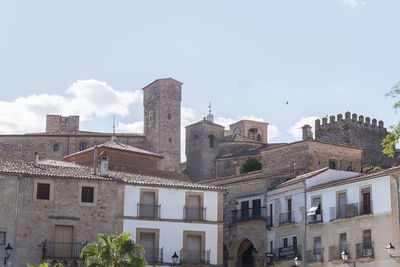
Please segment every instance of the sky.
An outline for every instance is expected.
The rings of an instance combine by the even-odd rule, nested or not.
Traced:
[[[399,115],[391,108],[395,100],[384,96],[400,79],[400,15],[400,0],[261,0],[247,1],[225,0],[178,1],[172,0],[153,1],[49,0],[1,0],[0,8],[0,133],[20,133],[45,131],[45,114],[80,115],[80,130],[112,132],[112,115],[116,114],[116,129],[121,132],[142,132],[143,118],[142,88],[156,79],[170,77],[183,82],[182,111],[182,127],[197,121],[208,113],[208,106],[211,101],[215,122],[225,126],[244,118],[269,122],[269,142],[289,142],[301,139],[301,126],[308,123],[314,126],[315,119],[348,111],[384,121],[386,127],[399,121]]]

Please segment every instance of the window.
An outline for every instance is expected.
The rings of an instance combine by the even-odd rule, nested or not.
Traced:
[[[239,204],[241,205],[240,207],[241,213],[240,211],[241,216],[241,220],[244,221],[250,220],[249,219],[249,201],[243,201]]]
[[[347,234],[345,233],[341,233],[339,236],[339,240],[340,252],[344,251],[345,249],[347,252]]]
[[[319,197],[313,197],[311,203],[312,203],[310,208],[307,213],[307,216],[309,216],[309,222],[311,223],[320,222],[322,221],[321,210],[321,198]]]
[[[53,151],[56,151],[54,152],[59,151],[59,145],[58,144],[54,144],[53,147]]]
[[[329,168],[332,169],[336,169],[336,162],[333,160],[329,160]]]
[[[202,193],[186,193],[185,203],[185,207],[184,212],[185,212],[184,217],[187,220],[203,220],[205,217],[205,210],[203,206],[204,200],[204,194]]]
[[[314,237],[314,260],[316,261],[320,261],[321,259],[322,251],[321,236],[317,236],[319,237]]]
[[[50,184],[44,183],[37,183],[37,190],[36,199],[46,200],[50,200]]]
[[[338,205],[337,210],[337,219],[346,218],[346,214],[347,200],[346,192],[342,192],[337,194],[337,201]]]
[[[94,187],[84,186],[82,186],[81,197],[81,202],[92,203],[94,202]]]
[[[273,204],[270,204],[269,207],[269,213],[271,225],[272,227],[273,221]]]
[[[170,139],[169,137],[169,143],[173,142],[172,141],[171,137]]]
[[[361,191],[361,206],[360,204],[361,209],[361,213],[362,215],[366,214],[370,214],[372,213],[371,204],[371,191],[369,187],[367,188],[363,188]]]
[[[87,147],[87,143],[85,142],[80,142],[79,146],[79,150],[81,151],[86,149]]]
[[[209,147],[212,148],[215,146],[215,139],[214,135],[210,135],[208,136],[209,140]]]
[[[6,232],[0,232],[0,245],[5,245],[6,241]]]
[[[252,201],[252,214],[254,219],[262,218],[261,217],[261,199],[255,199],[253,200]]]
[[[168,116],[168,120],[172,119],[171,118],[171,114],[169,112]]]
[[[160,206],[158,204],[158,191],[156,190],[151,190],[141,189],[140,201],[139,208],[139,215],[140,217],[151,218],[159,218],[159,210]]]
[[[368,230],[364,230],[363,233],[363,240],[364,248],[372,248],[372,244],[371,231],[369,228]]]
[[[205,232],[199,231],[184,231],[183,234],[183,262],[189,264],[200,264],[205,262]],[[208,261],[207,264],[209,264]]]
[[[288,247],[288,239],[287,238],[283,238],[283,247]]]
[[[292,220],[292,199],[290,198],[288,199],[287,200],[287,209],[288,215],[287,213],[288,222],[291,222]]]
[[[145,258],[148,263],[156,263],[159,258],[160,251],[159,248],[159,229],[141,228],[137,228],[136,233],[136,238],[137,238],[136,242],[144,247],[145,251]]]
[[[297,236],[293,236],[292,239],[292,243],[293,247],[297,247]]]

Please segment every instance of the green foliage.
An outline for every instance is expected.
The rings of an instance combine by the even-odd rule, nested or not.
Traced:
[[[377,166],[368,166],[364,168],[363,168],[362,172],[367,173],[371,173],[381,170],[381,167]]]
[[[389,132],[383,140],[381,144],[383,148],[383,153],[387,155],[391,158],[394,158],[396,153],[395,146],[399,141],[400,137],[400,122],[395,126],[391,126]],[[392,85],[391,91],[386,94],[387,97],[397,98],[400,94],[400,82],[396,83],[393,87]],[[393,108],[394,108],[396,112],[400,109],[400,99],[393,104]]]
[[[47,262],[45,262],[43,263],[38,267],[50,267],[50,266]],[[53,266],[56,267],[64,267],[64,265],[60,263],[57,263]],[[27,265],[29,267],[34,267],[34,266],[29,264],[28,262]]]
[[[120,235],[113,235],[107,236],[103,234],[98,234],[98,242],[86,245],[82,250],[81,257],[86,257],[85,259],[87,266],[106,267],[128,266],[131,267],[143,267],[147,264],[144,258],[144,248],[140,245],[136,245],[133,240],[130,239],[131,233],[123,233]]]
[[[242,169],[242,173],[246,173],[254,171],[261,170],[262,168],[262,164],[260,160],[253,158],[249,158],[243,165]]]

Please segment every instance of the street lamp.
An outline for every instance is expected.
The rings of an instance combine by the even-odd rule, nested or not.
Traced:
[[[346,250],[343,250],[340,255],[341,255],[342,260],[347,263],[349,264],[353,264],[354,267],[355,267],[356,263],[354,262],[349,261],[348,258],[349,260],[349,255]]]
[[[178,256],[175,251],[172,257],[173,265],[176,265],[178,262],[179,257]]]
[[[4,265],[7,265],[8,260],[11,254],[13,248],[9,245],[11,244],[9,242],[7,246],[5,249],[6,253],[6,257],[4,259]]]
[[[394,254],[395,248],[392,244],[391,241],[388,246],[387,245],[386,250],[390,257],[398,262],[400,262],[400,256],[395,256]]]
[[[294,259],[295,266],[300,266],[302,262],[301,259],[302,258],[296,255],[296,257]]]

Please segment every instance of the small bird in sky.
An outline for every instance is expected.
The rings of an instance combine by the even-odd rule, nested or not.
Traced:
[[[288,101],[286,101],[286,105],[288,105]]]

